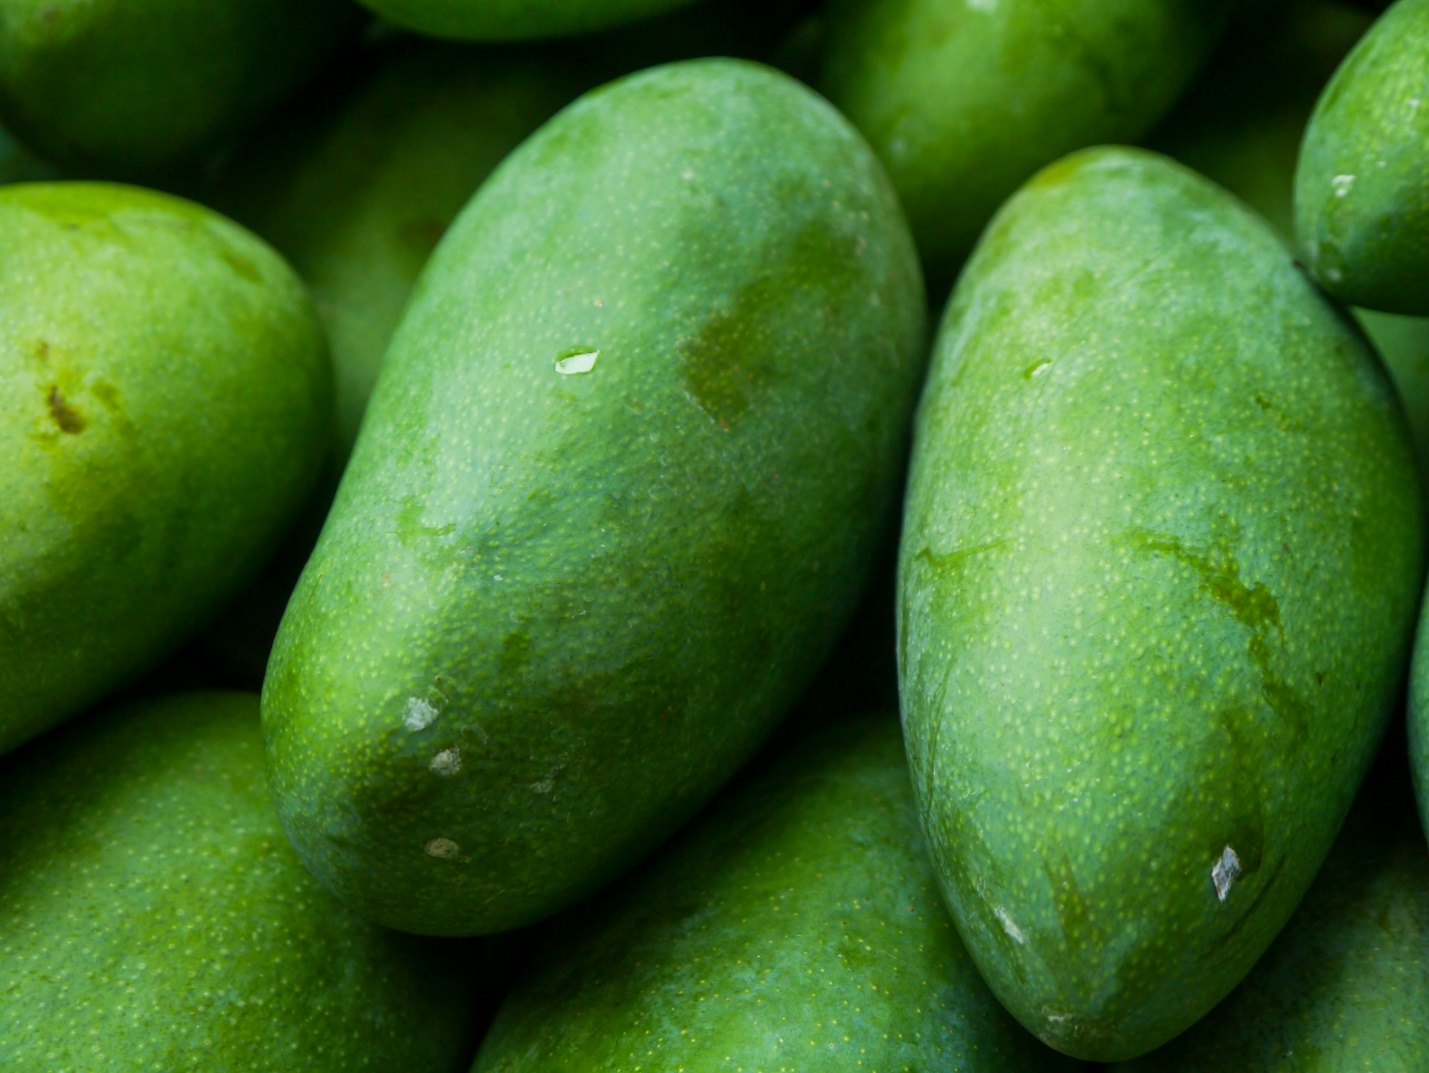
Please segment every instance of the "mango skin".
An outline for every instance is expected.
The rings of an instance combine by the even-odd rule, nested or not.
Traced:
[[[0,1040],[0,1068],[89,1073],[159,1069],[181,1073],[323,1073],[356,1070],[438,1073],[459,1069],[469,1053],[469,1024],[478,960],[470,945],[437,944],[373,927],[343,908],[309,877],[288,846],[272,811],[264,780],[258,697],[249,693],[195,693],[144,701],[86,720],[8,760],[0,796],[0,985],[7,1018]]]
[[[0,458],[0,507],[5,535],[0,552],[0,750],[5,752],[139,676],[181,646],[258,572],[310,490],[328,449],[331,418],[331,371],[321,333],[302,285],[278,255],[244,229],[197,205],[154,192],[106,184],[62,183],[0,186]]]
[[[1142,1059],[1117,1066],[1112,1073],[1191,1073],[1228,1068],[1249,1073],[1419,1073],[1429,1052],[1429,1028],[1423,1016],[1429,994],[1429,858],[1402,767],[1393,770],[1394,791],[1373,793],[1369,783],[1302,904],[1244,982],[1220,1005],[1184,1035]]]
[[[269,112],[318,70],[360,26],[360,9],[346,0],[0,0],[0,116],[21,140],[47,158],[97,178],[137,178],[157,175],[188,164]]]
[[[309,112],[252,146],[215,194],[215,204],[260,235],[285,256],[308,285],[331,346],[336,378],[337,458],[344,462],[352,447],[379,366],[415,282],[437,242],[485,178],[506,154],[585,87],[552,58],[427,45],[389,50],[359,86],[336,105]]]
[[[695,0],[360,0],[367,7],[395,25],[432,37],[474,41],[510,41],[543,39],[585,34],[655,16],[691,4]]]
[[[711,59],[655,68],[586,95],[531,137],[491,177],[434,253],[390,350],[332,512],[281,624],[263,693],[270,773],[284,826],[313,873],[365,916],[410,931],[466,935],[514,928],[562,909],[629,867],[689,817],[749,756],[807,684],[853,609],[895,499],[906,428],[923,363],[924,302],[912,240],[884,174],[857,134],[828,104],[785,76],[750,63]]]
[[[896,715],[867,715],[839,720],[791,746],[771,765],[721,798],[710,812],[662,855],[591,908],[561,920],[500,1012],[479,1053],[473,1073],[612,1073],[646,1068],[688,1071],[800,1069],[801,1073],[952,1071],[959,1073],[1037,1073],[1085,1068],[1036,1042],[1005,1012],[980,978],[945,912],[923,847]]]
[[[1393,389],[1360,334],[1322,297],[1272,231],[1225,192],[1160,155],[1111,147],[1075,154],[1043,171],[998,214],[959,283],[939,335],[918,419],[900,558],[900,680],[904,723],[923,823],[944,894],[973,957],[1001,1001],[1037,1036],[1069,1053],[1103,1062],[1135,1057],[1184,1030],[1235,986],[1291,914],[1329,848],[1384,730],[1403,672],[1423,562],[1423,529],[1411,445]],[[1213,871],[1230,849],[1240,870],[1219,897]]]
[[[1429,0],[1400,0],[1382,15],[1341,66],[1323,92],[1305,134],[1295,180],[1295,235],[1310,267],[1327,290],[1349,303],[1393,313],[1429,316],[1429,130]]]
[[[886,167],[909,215],[934,291],[951,281],[993,213],[1035,170],[1073,150],[1099,142],[1138,140],[1166,112],[1209,54],[1232,6],[1224,0],[958,0],[835,0],[830,13],[822,88],[865,135]]]

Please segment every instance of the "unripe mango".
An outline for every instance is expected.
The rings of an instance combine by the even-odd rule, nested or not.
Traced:
[[[360,0],[366,6],[394,24],[429,36],[474,41],[501,41],[551,38],[587,33],[643,19],[690,4],[695,0]]]
[[[0,458],[0,519],[0,753],[79,711],[170,655],[256,575],[310,490],[330,444],[331,370],[310,301],[292,270],[264,243],[216,213],[165,195],[122,186],[59,183],[0,186]]]
[[[99,178],[126,178],[153,175],[186,165],[266,114],[316,71],[358,29],[360,9],[348,0],[0,0],[0,115],[21,139],[50,159]]]
[[[829,96],[865,135],[887,168],[909,216],[931,280],[948,285],[993,213],[1035,170],[1072,150],[1100,142],[1137,140],[1164,114],[1207,57],[1232,5],[1225,0],[836,0],[831,9],[823,84]]]
[[[797,742],[756,778],[732,791],[663,854],[588,910],[572,915],[554,928],[523,981],[505,1002],[479,1054],[473,1073],[622,1073],[638,1069],[714,1071],[799,1069],[800,1073],[907,1073],[932,1070],[966,1073],[1050,1073],[1084,1068],[1035,1041],[1002,1009],[974,968],[945,911],[923,847],[896,715],[847,717]]]
[[[217,1073],[455,1073],[467,1058],[480,958],[471,944],[438,944],[373,927],[343,908],[304,871],[281,832],[265,788],[257,696],[199,693],[146,701],[96,715],[7,759],[0,790],[0,1068],[14,1071]]]
[[[1313,286],[1272,229],[1217,186],[1158,155],[1115,147],[1076,154],[1044,170],[998,214],[960,281],[942,327],[918,420],[900,560],[900,668],[905,729],[925,829],[945,895],[984,978],[1022,1023],[1065,1052],[1108,1062],[1151,1050],[1190,1025],[1235,986],[1291,915],[1328,850],[1383,733],[1404,670],[1423,565],[1423,525],[1410,441],[1393,388],[1363,338]]]
[[[282,622],[263,692],[271,777],[285,828],[318,878],[366,916],[403,929],[453,935],[510,929],[561,909],[625,870],[690,816],[749,756],[807,684],[853,609],[894,501],[909,414],[923,362],[924,300],[912,240],[885,175],[857,133],[823,100],[785,76],[753,64],[715,59],[658,67],[589,94],[550,121],[497,169],[434,253],[390,349],[332,512]]]
[[[1326,289],[1349,303],[1394,313],[1429,316],[1429,0],[1398,0],[1374,25],[1341,66],[1323,92],[1305,134],[1295,180],[1296,237],[1309,264]]]

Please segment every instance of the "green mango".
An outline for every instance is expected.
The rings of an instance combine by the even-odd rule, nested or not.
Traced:
[[[1429,0],[1399,0],[1380,17],[1340,67],[1319,99],[1305,134],[1295,178],[1294,198],[1296,237],[1310,267],[1328,291],[1348,302],[1386,312],[1429,316]]]
[[[1323,86],[1373,21],[1362,10],[1331,0],[1306,0],[1246,34],[1231,38],[1182,102],[1148,140],[1148,145],[1201,172],[1247,202],[1285,236],[1287,243],[1293,242],[1293,192],[1296,161],[1305,129]],[[1405,405],[1422,479],[1429,478],[1429,320],[1355,309],[1354,316],[1382,356]]]
[[[300,281],[276,253],[246,231],[208,209],[152,191],[104,184],[60,183],[0,186],[0,458],[0,511],[5,535],[0,558],[0,753],[76,713],[172,654],[258,573],[311,488],[330,444],[331,372],[319,327]]]
[[[453,1073],[468,1059],[480,955],[470,944],[442,944],[375,928],[342,907],[305,872],[280,830],[264,783],[258,697],[250,694],[196,693],[139,702],[82,722],[8,759],[0,789],[0,987],[6,1026],[0,1034],[0,1069],[77,1073],[152,1070],[216,1073],[344,1073],[356,1069],[408,1073]]]
[[[479,1054],[472,1073],[622,1073],[640,1069],[705,1071],[797,1069],[802,1073],[941,1071],[961,1073],[1047,1073],[1085,1068],[1035,1041],[1004,1011],[977,973],[942,905],[922,842],[896,715],[845,717],[785,749],[778,760],[730,792],[667,851],[599,902],[557,921],[527,972],[503,1004]]]
[[[500,166],[437,247],[392,344],[331,514],[284,617],[264,685],[264,721],[279,815],[308,867],[350,906],[388,926],[443,935],[512,929],[566,907],[634,864],[699,808],[754,750],[810,680],[854,608],[895,502],[908,422],[924,360],[925,306],[914,246],[886,176],[855,131],[828,104],[788,77],[747,62],[710,59],[655,68],[588,94],[552,120]]]
[[[360,26],[360,10],[348,0],[0,0],[0,115],[21,140],[51,159],[100,178],[151,176],[181,167],[263,117],[313,74]]]
[[[363,4],[393,24],[428,36],[473,41],[510,41],[543,39],[588,33],[645,19],[692,4],[695,0],[478,0],[359,0]]]
[[[1042,171],[998,214],[962,276],[941,328],[917,424],[900,560],[900,681],[910,760],[935,867],[963,937],[990,986],[1025,1026],[1058,1049],[1105,1062],[1143,1054],[1185,1029],[1234,987],[1290,916],[1326,854],[1378,745],[1402,678],[1424,558],[1422,518],[1411,445],[1394,391],[1364,339],[1305,277],[1272,229],[1223,190],[1166,158],[1143,150],[1107,148],[1076,154]]]
[[[1241,1073],[1421,1073],[1429,1052],[1429,1027],[1423,1015],[1429,991],[1429,855],[1411,801],[1367,784],[1365,799],[1357,804],[1300,908],[1242,984],[1208,1016],[1176,1040],[1144,1058],[1115,1067],[1114,1073],[1201,1073],[1231,1068]],[[1394,771],[1394,790],[1407,783],[1403,769]]]
[[[1146,133],[1174,102],[1210,51],[1233,5],[1221,0],[834,0],[830,13],[823,84],[826,93],[863,132],[886,167],[907,210],[930,278],[943,286],[950,282],[992,214],[1034,171],[1071,150],[1101,142],[1134,140]]]
[[[390,49],[367,77],[337,104],[309,111],[250,148],[214,194],[215,205],[274,245],[308,284],[331,345],[336,377],[338,457],[344,461],[351,449],[382,358],[418,276],[440,237],[489,173],[509,151],[585,87],[554,58],[433,45]]]

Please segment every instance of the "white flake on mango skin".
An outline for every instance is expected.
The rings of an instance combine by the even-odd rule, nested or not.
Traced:
[[[996,916],[1002,924],[1006,933],[1019,945],[1025,945],[1025,935],[1012,919],[1005,909],[998,906],[993,908]]]
[[[1342,174],[1332,178],[1331,183],[1334,193],[1337,198],[1343,198],[1347,196],[1354,184],[1356,176],[1352,174]]]
[[[404,720],[405,727],[411,731],[420,731],[431,725],[440,714],[437,708],[425,699],[417,697],[410,697],[407,703]]]
[[[1239,857],[1228,844],[1211,870],[1211,876],[1218,899],[1221,903],[1225,902],[1235,879],[1242,873]]]
[[[461,766],[460,749],[453,747],[439,752],[431,759],[429,766],[430,770],[441,776],[448,776],[453,775],[460,771]]]
[[[587,352],[579,353],[558,359],[555,363],[555,370],[562,375],[573,375],[589,373],[595,366],[600,354],[599,349]]]
[[[455,857],[459,852],[459,845],[452,840],[444,837],[437,837],[427,841],[423,847],[426,854],[439,859],[449,859]]]

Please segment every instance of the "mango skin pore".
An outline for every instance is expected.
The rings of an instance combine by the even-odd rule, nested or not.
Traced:
[[[1410,442],[1393,388],[1362,338],[1318,292],[1267,226],[1211,183],[1153,153],[1113,148],[1078,153],[1044,170],[998,214],[961,279],[941,330],[919,415],[900,557],[900,672],[905,730],[925,829],[945,896],[982,974],[1013,1014],[1042,1039],[1075,1056],[1109,1062],[1146,1052],[1188,1027],[1238,982],[1291,914],[1327,851],[1381,737],[1404,669],[1423,565],[1422,517]]]
[[[1429,317],[1429,0],[1399,0],[1379,19],[1344,61],[1322,93],[1305,133],[1295,179],[1295,224],[1297,240],[1314,274],[1328,291],[1345,301],[1374,310]]]
[[[374,928],[344,909],[305,872],[281,833],[264,785],[258,698],[250,694],[196,693],[149,700],[97,714],[7,759],[0,790],[0,992],[5,1000],[5,1030],[0,1035],[0,1069],[92,1073],[154,1069],[216,1073],[350,1073],[355,1070],[454,1073],[468,1053],[478,958],[470,944],[439,944]]]
[[[701,61],[656,68],[588,94],[548,123],[497,170],[435,251],[390,349],[332,513],[281,625],[263,692],[269,763],[281,819],[308,866],[349,905],[387,925],[435,934],[474,934],[519,927],[572,903],[632,865],[699,808],[756,748],[808,682],[854,607],[893,506],[912,402],[923,364],[924,302],[913,243],[884,174],[855,131],[826,103],[787,77],[748,62]]]
[[[0,753],[71,716],[170,655],[256,575],[312,486],[330,444],[332,384],[325,344],[303,287],[281,258],[254,236],[215,213],[168,195],[108,184],[60,183],[0,186],[0,458],[0,490],[5,535],[0,554]]]

